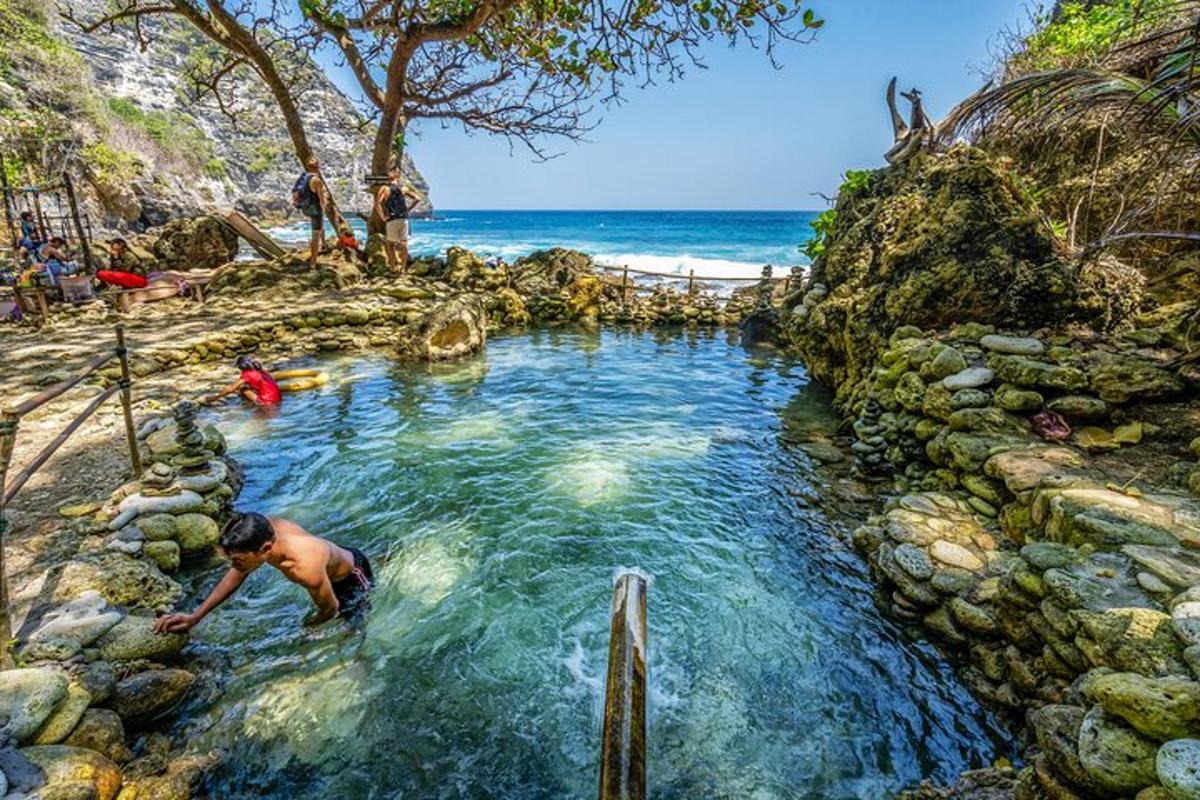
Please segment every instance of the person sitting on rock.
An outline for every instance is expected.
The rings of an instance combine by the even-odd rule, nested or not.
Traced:
[[[352,228],[347,224],[343,223],[340,229],[336,242],[337,247],[342,253],[345,260],[350,262],[356,255],[360,260],[365,260],[365,253],[360,249],[358,241]]]
[[[52,284],[57,286],[61,276],[75,274],[78,270],[77,264],[69,258],[67,251],[67,243],[63,237],[55,236],[37,250],[37,260],[43,267],[45,272],[50,275]]]
[[[126,240],[120,237],[109,240],[109,249],[110,265],[108,270],[99,270],[96,274],[97,280],[107,284],[124,288],[138,289],[147,287],[148,283],[144,268],[140,260],[130,249]]]
[[[281,394],[278,384],[257,360],[245,355],[238,357],[235,363],[240,372],[239,379],[224,388],[216,394],[205,399],[204,403],[211,403],[233,394],[239,394],[245,401],[259,405],[275,405],[281,402]]]
[[[157,633],[185,633],[238,590],[248,575],[266,563],[279,570],[287,579],[307,589],[316,609],[302,621],[305,626],[319,625],[336,617],[349,620],[360,619],[369,609],[369,593],[374,584],[372,568],[365,555],[359,549],[342,547],[308,532],[296,522],[252,512],[234,515],[220,534],[219,547],[232,565],[208,596],[192,613],[179,613],[161,616],[154,625]]]

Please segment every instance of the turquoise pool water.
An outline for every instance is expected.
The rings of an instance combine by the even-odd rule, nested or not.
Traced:
[[[784,427],[830,417],[801,366],[769,353],[748,353],[723,335],[543,331],[490,341],[485,355],[466,363],[437,367],[399,365],[380,358],[320,361],[333,378],[322,390],[287,397],[274,417],[230,406],[217,413],[249,477],[240,506],[294,518],[311,530],[369,553],[381,582],[365,632],[334,627],[308,635],[297,627],[308,601],[303,591],[265,569],[195,631],[226,676],[197,701],[186,723],[199,748],[224,747],[228,755],[206,788],[217,798],[589,798],[595,795],[613,569],[634,565],[654,575],[649,608],[651,668],[648,774],[654,798],[877,798],[927,777],[945,780],[1011,752],[1008,739],[929,646],[912,642],[875,611],[863,562],[831,534],[829,520],[805,500],[826,489],[807,457],[782,437]],[[196,580],[195,592],[212,585],[216,570]]]

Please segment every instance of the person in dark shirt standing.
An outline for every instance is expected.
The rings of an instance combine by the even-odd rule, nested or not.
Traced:
[[[320,253],[324,245],[324,222],[327,215],[327,196],[325,184],[320,174],[320,165],[317,157],[310,157],[305,164],[306,170],[297,181],[293,189],[293,204],[309,221],[311,228],[310,251],[310,266],[315,267]]]
[[[385,221],[385,248],[390,268],[404,272],[407,268],[409,260],[407,241],[409,234],[408,216],[416,204],[416,200],[409,204],[409,190],[402,183],[400,165],[393,163],[389,168],[389,182],[376,192],[375,212]]]

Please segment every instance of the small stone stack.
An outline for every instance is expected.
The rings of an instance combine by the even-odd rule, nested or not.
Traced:
[[[176,425],[175,439],[180,451],[171,458],[171,463],[179,468],[186,475],[196,475],[206,471],[211,461],[217,456],[206,445],[205,435],[196,427],[195,419],[200,407],[195,401],[185,400],[176,404],[171,411]]]
[[[888,445],[884,437],[884,428],[881,421],[883,410],[876,396],[872,394],[865,400],[861,413],[852,426],[857,439],[851,447],[856,456],[856,472],[863,477],[874,478],[890,475],[892,471],[891,465],[886,459]]]

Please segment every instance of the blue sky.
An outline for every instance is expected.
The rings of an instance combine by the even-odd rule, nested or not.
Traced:
[[[882,94],[891,75],[897,74],[902,88],[916,86],[923,91],[931,117],[937,119],[958,100],[977,89],[999,43],[999,32],[1026,26],[1030,4],[1024,0],[814,0],[814,6],[827,22],[814,44],[788,46],[778,54],[784,68],[776,71],[760,51],[713,46],[707,54],[708,70],[694,70],[681,82],[632,91],[626,104],[605,111],[602,122],[584,143],[559,143],[561,156],[547,163],[534,162],[525,150],[511,151],[504,140],[426,124],[409,135],[410,152],[431,184],[433,202],[437,208],[604,209],[788,209],[825,207],[817,193],[833,194],[845,169],[880,165],[892,135]]]

